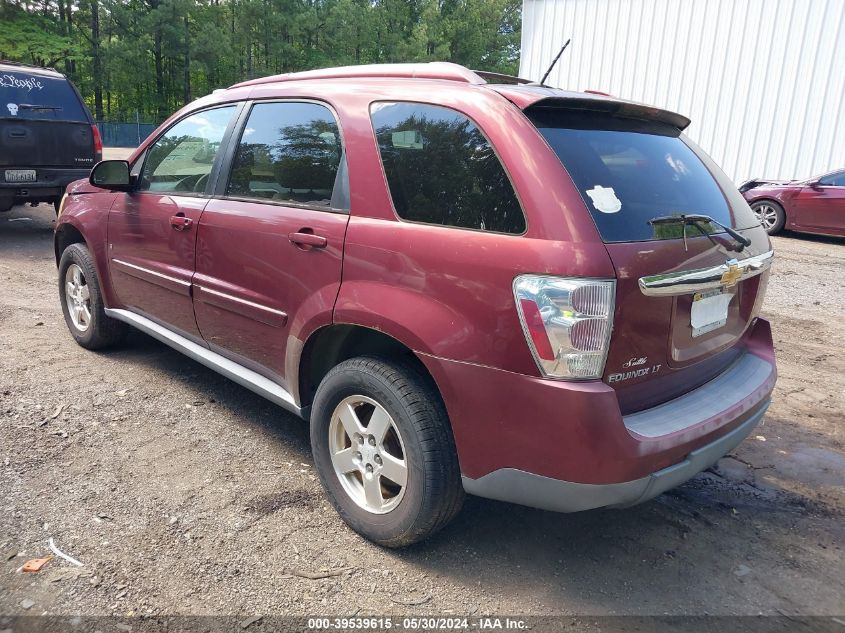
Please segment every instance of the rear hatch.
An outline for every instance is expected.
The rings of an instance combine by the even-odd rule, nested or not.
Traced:
[[[615,267],[617,282],[613,331],[603,379],[616,390],[624,414],[661,404],[705,383],[723,371],[741,353],[736,344],[760,309],[766,280],[770,247],[766,234],[733,184],[699,148],[682,134],[683,118],[651,109],[634,110],[636,116],[584,109],[582,101],[577,109],[541,104],[525,110],[560,160],[589,210]],[[714,221],[683,222],[680,215],[706,215]],[[726,225],[751,242],[744,247],[724,229]]]
[[[37,167],[76,168],[91,168],[96,161],[94,136],[90,116],[76,91],[68,80],[57,74],[42,74],[28,71],[24,68],[12,70],[7,67],[0,68],[0,167],[22,169]]]

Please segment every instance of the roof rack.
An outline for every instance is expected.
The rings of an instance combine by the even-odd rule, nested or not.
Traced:
[[[231,88],[281,82],[321,79],[364,78],[407,78],[443,80],[461,82],[471,84],[483,84],[487,81],[478,73],[470,70],[460,65],[448,62],[429,62],[426,63],[376,64],[339,67],[276,75],[244,81],[234,85]]]

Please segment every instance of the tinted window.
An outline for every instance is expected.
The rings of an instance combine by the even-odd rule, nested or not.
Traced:
[[[845,186],[845,172],[840,172],[831,174],[824,177],[819,180],[819,185],[836,186]]]
[[[172,127],[149,148],[146,161],[143,168],[140,189],[158,192],[186,192],[201,193],[205,191],[210,173],[224,134],[235,108],[231,106],[198,112],[182,120]]]
[[[75,121],[87,122],[88,118],[83,105],[67,79],[50,77],[17,71],[0,70],[0,117],[4,118]]]
[[[342,147],[339,129],[331,112],[325,107],[317,104],[290,102],[257,104],[252,108],[235,155],[227,194],[236,197],[246,197],[331,207],[333,191],[342,155]]]
[[[525,219],[511,184],[492,147],[478,128],[465,116],[449,108],[413,103],[381,103],[373,106],[371,115],[387,180],[395,209],[400,218],[412,221],[516,234],[525,232]]]
[[[527,113],[559,158],[577,187],[605,242],[637,241],[681,237],[683,227],[676,225],[650,225],[649,220],[656,217],[678,214],[704,214],[727,226],[748,228],[757,225],[746,204],[737,202],[732,213],[716,180],[692,147],[681,138],[680,130],[663,124],[613,117],[605,114],[578,112],[548,108]],[[688,229],[689,234],[695,234],[695,229]]]

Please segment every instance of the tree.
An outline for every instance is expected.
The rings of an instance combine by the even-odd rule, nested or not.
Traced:
[[[249,78],[335,65],[443,60],[459,63],[471,68],[514,74],[518,64],[521,0],[48,0],[38,3],[20,0],[4,0],[0,7],[0,57],[43,66],[59,65],[79,88],[97,118],[134,119],[136,112],[146,120],[159,121],[195,97]]]
[[[99,0],[90,0],[90,11],[91,15],[90,24],[91,64],[92,64],[91,73],[94,94],[95,116],[96,120],[103,120],[104,116],[103,109],[103,92],[102,88],[103,80],[102,63],[100,43],[99,8]]]

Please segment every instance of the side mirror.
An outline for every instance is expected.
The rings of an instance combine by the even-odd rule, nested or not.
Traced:
[[[815,190],[821,189],[822,185],[822,184],[820,180],[816,180],[809,183],[809,187]]]
[[[89,181],[92,185],[107,189],[119,191],[127,191],[131,189],[132,183],[128,162],[124,160],[104,160],[95,165],[90,174]]]

